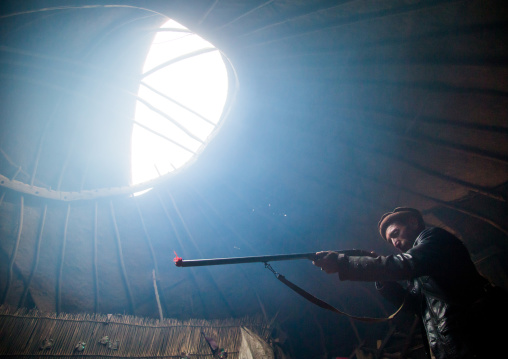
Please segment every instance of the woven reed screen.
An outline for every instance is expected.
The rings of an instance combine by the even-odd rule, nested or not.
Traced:
[[[0,356],[25,358],[44,357],[70,358],[75,357],[112,358],[181,358],[181,351],[186,352],[190,359],[212,359],[211,351],[201,332],[215,340],[220,347],[228,350],[228,359],[240,359],[239,351],[242,340],[242,327],[247,328],[261,337],[266,339],[268,332],[266,322],[260,318],[247,318],[205,321],[196,319],[181,321],[173,319],[156,320],[131,316],[86,314],[49,314],[36,311],[16,310],[0,306]],[[83,350],[79,351],[79,342],[86,343]],[[109,342],[105,344],[100,341],[108,336]],[[52,348],[40,349],[46,345]]]

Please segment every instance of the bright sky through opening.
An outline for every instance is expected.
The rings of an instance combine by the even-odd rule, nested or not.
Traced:
[[[131,185],[148,181],[178,169],[190,161],[195,155],[199,154],[221,118],[228,92],[228,77],[226,67],[219,51],[211,44],[173,20],[168,20],[159,30],[156,35],[146,58],[136,106],[131,145]]]

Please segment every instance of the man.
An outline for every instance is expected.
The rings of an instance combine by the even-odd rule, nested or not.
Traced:
[[[493,358],[502,351],[503,342],[498,340],[506,340],[506,322],[501,318],[507,318],[505,308],[508,304],[508,298],[502,290],[492,287],[487,280],[478,273],[463,243],[455,236],[441,228],[426,228],[421,214],[417,209],[400,207],[383,215],[378,225],[381,236],[402,253],[396,255],[352,257],[334,252],[318,252],[318,258],[313,263],[327,273],[338,273],[340,280],[369,281],[376,282],[376,287],[381,294],[397,306],[404,302],[405,309],[413,311],[421,317],[431,351],[436,358]],[[404,287],[396,281],[408,281]],[[498,326],[494,323],[494,319],[498,320]]]

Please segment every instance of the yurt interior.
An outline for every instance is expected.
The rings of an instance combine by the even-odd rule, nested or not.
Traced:
[[[373,282],[341,280],[337,274],[327,274],[313,264],[313,252],[361,250],[388,256],[398,252],[379,236],[378,222],[382,214],[400,206],[420,209],[426,225],[444,228],[464,242],[478,271],[493,284],[508,290],[508,8],[505,1],[453,0],[1,0],[0,5],[0,334],[0,356],[15,358],[213,358],[248,359],[426,358],[424,340],[415,316],[403,312],[389,318],[398,309],[378,294]]]

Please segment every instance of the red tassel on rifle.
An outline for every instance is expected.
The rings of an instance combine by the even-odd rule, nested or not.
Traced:
[[[181,264],[183,261],[183,259],[177,255],[176,251],[174,251],[175,255],[175,258],[173,259],[176,265],[177,266],[181,266]]]

